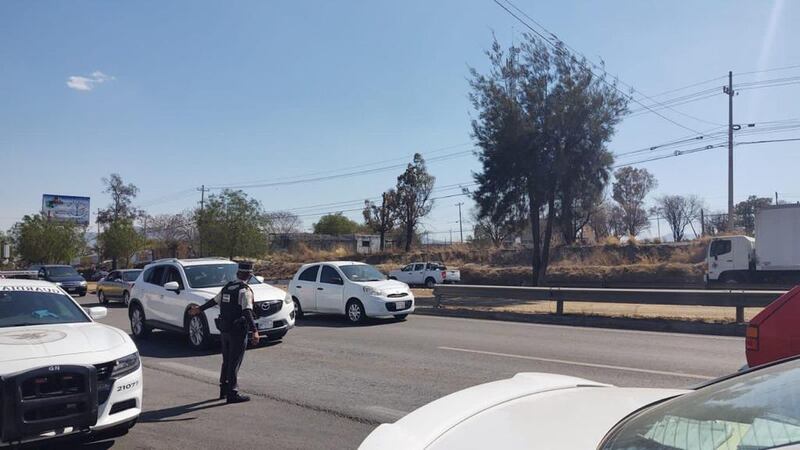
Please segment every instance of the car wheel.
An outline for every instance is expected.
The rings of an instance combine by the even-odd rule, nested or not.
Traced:
[[[408,314],[397,314],[399,315],[395,315],[394,318],[399,321],[403,321],[407,318]]]
[[[148,337],[151,331],[150,327],[146,325],[145,315],[142,307],[138,304],[134,304],[129,310],[130,327],[134,338],[137,339],[144,339]]]
[[[434,288],[434,287],[436,283],[435,279],[431,277],[428,277],[425,281],[425,285],[426,287],[431,289]]]
[[[130,294],[126,291],[125,291],[122,298],[123,302],[126,307],[129,305],[130,298]]]
[[[302,308],[299,301],[295,298],[293,301],[295,312],[295,319],[301,319],[305,316],[304,315]]]
[[[186,328],[189,342],[192,347],[199,350],[204,350],[210,347],[210,342],[211,338],[205,318],[203,314],[200,314],[188,317]]]
[[[359,324],[365,322],[366,316],[363,305],[359,300],[355,299],[351,299],[347,304],[346,309],[346,316],[348,321],[352,324]]]
[[[109,301],[108,300],[108,299],[103,292],[104,291],[98,291],[97,295],[98,299],[98,301],[100,304],[107,305]]]

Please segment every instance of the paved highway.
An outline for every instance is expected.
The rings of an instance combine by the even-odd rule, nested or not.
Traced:
[[[241,389],[255,398],[249,404],[231,405],[215,400],[220,359],[217,349],[202,354],[189,349],[182,336],[155,331],[147,341],[139,344],[145,370],[145,412],[136,427],[126,436],[85,444],[89,448],[221,448],[355,448],[377,424],[394,420],[429,401],[472,385],[511,376],[518,372],[535,371],[567,374],[623,386],[686,387],[739,369],[744,363],[742,338],[702,336],[584,328],[411,315],[406,322],[374,321],[364,326],[350,327],[342,318],[327,316],[308,316],[282,342],[248,351],[241,370]],[[129,331],[125,308],[113,303],[104,322]],[[89,306],[97,300],[89,296],[81,302]]]

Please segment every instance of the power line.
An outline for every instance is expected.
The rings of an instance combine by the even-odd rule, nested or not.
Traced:
[[[247,189],[269,187],[282,186],[331,180],[341,178],[366,175],[406,167],[408,163],[402,163],[369,169],[344,173],[284,181],[280,181],[261,183],[219,186],[212,186],[208,189]],[[428,159],[426,162],[438,162],[456,158],[472,154],[473,150],[456,152]]]
[[[800,65],[789,65],[791,66],[786,66],[774,68],[744,72],[737,75],[748,75],[753,74],[770,72],[777,71],[790,70],[788,69],[800,68]]]
[[[603,77],[599,76],[582,62],[574,59],[595,77],[608,86],[615,90],[624,97],[636,103],[660,117],[679,127],[698,134],[702,134],[700,132],[684,125],[658,112],[631,95],[627,94],[617,87],[615,83],[611,83]],[[581,55],[583,59],[596,68],[602,69],[592,62],[581,53],[573,49],[555,34],[537,22],[526,13],[515,5],[509,0],[503,0],[508,4],[546,32],[552,36],[552,38],[569,50],[576,54]],[[498,0],[492,0],[499,6],[551,46],[558,51],[562,49],[529,24],[510,10]],[[631,85],[624,82],[615,76],[615,80],[626,86],[633,91],[659,105],[659,102],[637,90]]]

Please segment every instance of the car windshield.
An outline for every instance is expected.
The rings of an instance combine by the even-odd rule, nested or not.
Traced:
[[[193,288],[197,288],[220,287],[231,281],[237,280],[236,276],[238,268],[237,264],[226,263],[228,264],[214,264],[190,266],[184,268],[189,286]]]
[[[372,266],[363,264],[353,264],[355,265],[338,266],[349,280],[357,282],[365,282],[386,280],[386,277],[382,273]]]
[[[80,308],[70,297],[65,295],[58,288],[45,286],[1,286],[0,291],[0,328],[23,326],[65,323],[86,322],[90,321]]]
[[[75,276],[79,276],[78,272],[74,268],[67,266],[58,266],[46,268],[46,272],[49,277],[62,277]]]
[[[600,450],[644,450],[648,449],[693,450],[718,449],[753,450],[770,449],[800,442],[800,363],[799,359],[738,376],[716,383],[642,411],[628,419],[600,446]]]
[[[136,280],[141,273],[143,271],[139,270],[135,270],[137,271],[127,271],[122,273],[122,279],[125,281],[132,282]]]

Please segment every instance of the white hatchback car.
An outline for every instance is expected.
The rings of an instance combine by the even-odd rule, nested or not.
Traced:
[[[407,284],[394,280],[390,280],[373,266],[359,262],[336,261],[307,264],[301,267],[290,282],[289,293],[299,315],[309,312],[343,314],[352,323],[360,323],[368,317],[394,317],[401,320],[414,311],[415,307],[414,297]]]
[[[219,307],[215,306],[196,316],[190,316],[188,312],[192,305],[201,305],[218,294],[222,287],[228,282],[236,279],[238,263],[222,258],[201,258],[197,259],[168,259],[156,261],[148,265],[136,281],[130,295],[129,316],[132,334],[137,339],[146,338],[152,329],[157,328],[186,334],[191,346],[200,349],[208,348],[214,337],[220,334],[213,321],[219,314]],[[283,338],[296,321],[293,303],[283,290],[264,283],[260,277],[253,276],[248,282],[254,293],[254,311],[259,332],[269,340],[277,340]]]
[[[106,307],[96,307],[85,310],[62,289],[49,282],[29,280],[0,279],[0,447],[61,438],[103,430],[123,434],[134,425],[142,410],[142,370],[137,348],[128,335],[121,330],[94,321],[107,315]]]

